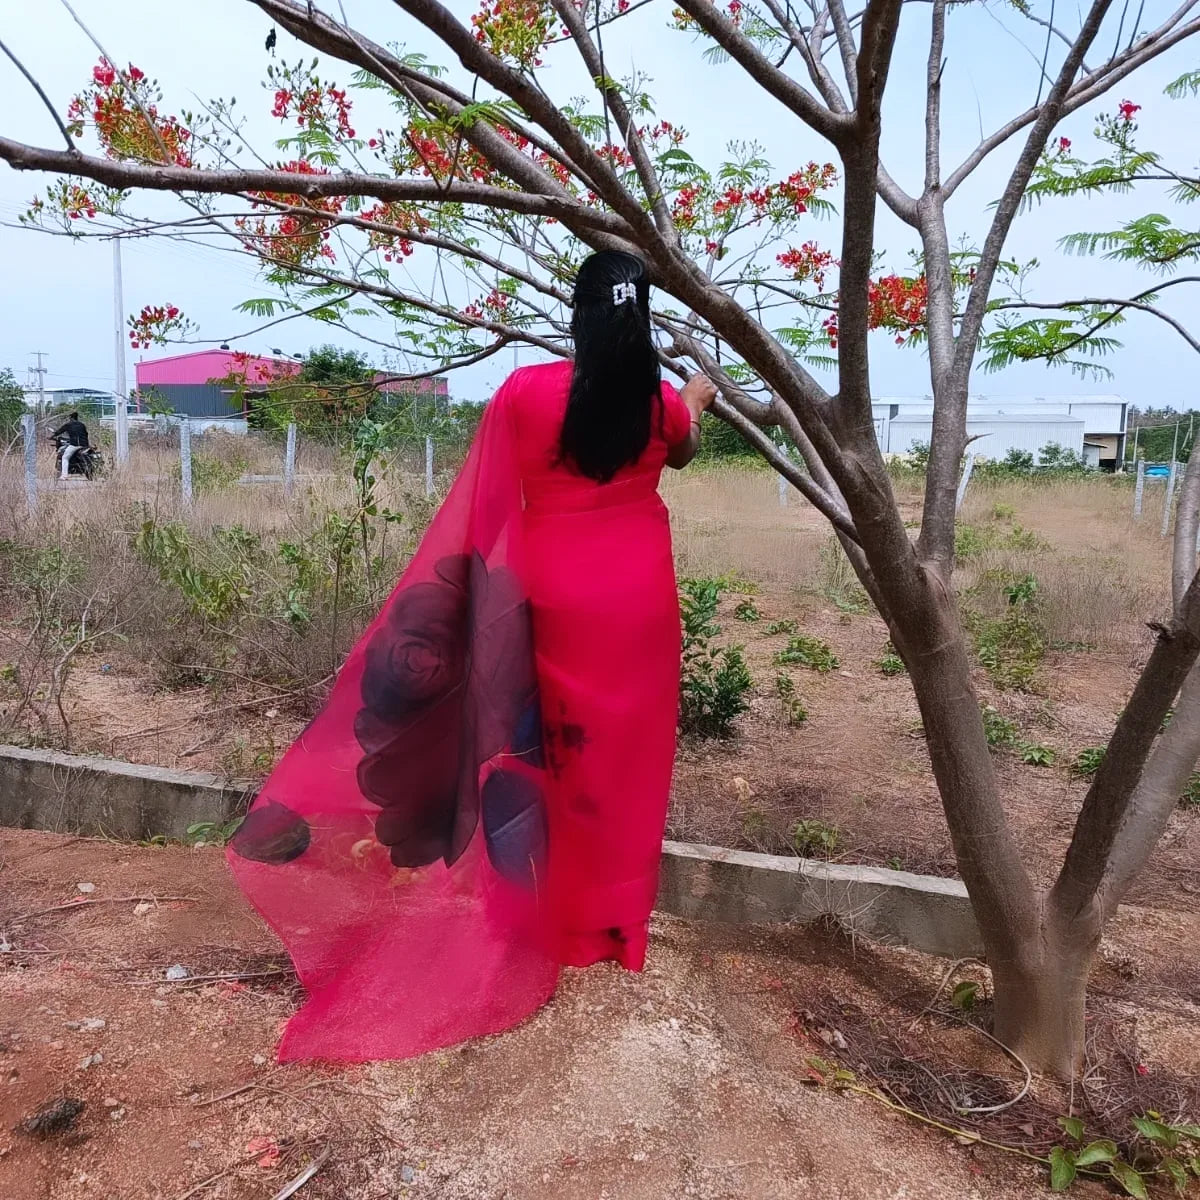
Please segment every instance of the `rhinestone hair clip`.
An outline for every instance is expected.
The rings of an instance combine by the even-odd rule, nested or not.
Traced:
[[[637,293],[636,285],[631,282],[625,282],[614,285],[612,290],[614,306],[618,306],[628,301],[636,301]]]

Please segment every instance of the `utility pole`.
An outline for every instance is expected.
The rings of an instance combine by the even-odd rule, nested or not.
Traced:
[[[115,455],[117,464],[122,466],[128,461],[128,392],[126,374],[124,315],[121,250],[120,236],[114,236],[113,242],[114,325],[115,341]]]
[[[47,370],[43,363],[43,358],[47,356],[44,352],[32,352],[38,361],[38,366],[29,368],[30,374],[38,376],[38,418],[44,416],[46,409],[45,380]]]

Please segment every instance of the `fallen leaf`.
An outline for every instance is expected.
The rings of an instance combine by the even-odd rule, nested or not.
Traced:
[[[265,1169],[271,1169],[277,1165],[281,1152],[278,1142],[273,1137],[263,1136],[252,1139],[246,1146],[246,1154],[255,1158],[258,1166]]]

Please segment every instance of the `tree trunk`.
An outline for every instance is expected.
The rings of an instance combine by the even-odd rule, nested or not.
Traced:
[[[994,959],[990,962],[994,991],[994,1035],[1034,1072],[1066,1080],[1076,1077],[1083,1068],[1085,1037],[1085,1009],[1089,973],[1101,937],[1099,920],[1083,919],[1068,926],[1047,913],[1036,937],[1011,960]]]

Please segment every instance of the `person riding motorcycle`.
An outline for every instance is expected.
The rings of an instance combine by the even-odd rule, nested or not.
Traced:
[[[66,422],[49,436],[56,444],[60,444],[60,438],[66,442],[62,446],[60,459],[61,467],[61,478],[64,482],[68,478],[71,458],[80,451],[90,449],[88,429],[81,420],[77,411],[73,411]]]

